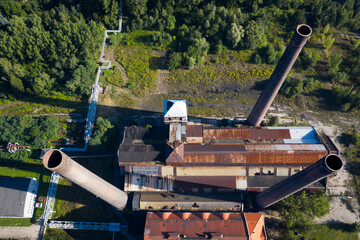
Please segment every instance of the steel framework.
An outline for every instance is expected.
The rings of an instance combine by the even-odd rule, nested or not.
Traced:
[[[84,222],[64,221],[50,221],[49,225],[47,226],[51,228],[66,229],[89,230],[93,230],[97,231],[101,230],[106,231],[120,232],[120,223],[110,223],[90,222]]]
[[[48,224],[48,220],[51,219],[55,202],[56,198],[55,199],[59,180],[61,177],[60,175],[54,172],[53,172],[51,176],[49,187],[47,195],[46,203],[45,208],[43,214],[44,222],[44,226],[47,226]]]

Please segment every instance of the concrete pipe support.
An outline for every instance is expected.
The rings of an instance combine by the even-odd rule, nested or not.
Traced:
[[[48,169],[52,171],[57,173],[66,178],[102,199],[117,209],[120,210],[124,209],[126,205],[128,197],[127,194],[101,178],[88,170],[73,160],[68,156],[64,153],[58,150],[50,150],[44,155],[43,162],[44,166]]]
[[[289,177],[278,183],[266,190],[260,193],[256,197],[256,202],[259,208],[265,208],[270,206],[283,199],[318,181],[340,170],[343,166],[343,162],[341,158],[337,155],[330,154],[311,165],[299,172]]]
[[[247,124],[255,126],[259,126],[273,101],[282,85],[307,40],[311,36],[312,30],[308,25],[302,24],[297,27],[295,32],[289,44],[281,58],[278,63],[273,73],[267,83],[266,87],[261,94],[247,120]]]

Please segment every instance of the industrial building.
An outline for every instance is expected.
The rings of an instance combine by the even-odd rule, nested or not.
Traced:
[[[35,178],[11,177],[0,177],[0,217],[23,218],[31,218],[33,215],[39,183]]]
[[[134,191],[164,191],[204,193],[209,192],[231,192],[243,190],[252,191],[261,191],[296,173],[332,152],[338,152],[334,145],[327,144],[319,133],[312,127],[274,127],[252,128],[248,127],[238,128],[229,127],[225,128],[213,127],[201,125],[181,124],[174,123],[164,127],[126,127],[124,135],[124,140],[118,151],[118,157],[119,165],[124,168],[125,181],[124,190],[129,192]],[[313,191],[319,189],[326,190],[326,179],[307,187]],[[166,132],[168,135],[165,139]]]
[[[128,199],[127,193],[133,192],[131,208],[135,211],[148,210],[143,239],[267,239],[264,226],[264,217],[262,213],[246,213],[246,211],[266,208],[286,197],[304,188],[310,191],[327,190],[327,177],[339,171],[343,166],[338,149],[328,136],[319,134],[313,127],[259,127],[268,109],[312,31],[309,26],[303,24],[298,26],[289,44],[247,120],[247,124],[240,127],[220,127],[196,121],[189,121],[186,100],[165,100],[164,105],[164,113],[163,124],[145,127],[137,126],[126,127],[123,134],[123,140],[118,149],[118,162],[120,169],[120,174],[124,179],[123,191],[113,186],[89,171],[58,150],[52,150],[46,153],[43,160],[45,167],[71,180],[106,201],[120,211],[126,207]]]
[[[264,217],[262,213],[226,213],[228,212],[218,213],[205,212],[199,213],[184,212],[182,213],[162,212],[160,213],[148,212],[147,215],[144,234],[144,240],[177,239],[199,239],[228,240],[232,239],[241,240],[263,240],[267,239],[265,228]]]

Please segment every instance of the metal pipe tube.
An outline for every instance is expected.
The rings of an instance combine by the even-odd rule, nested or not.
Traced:
[[[312,29],[307,25],[301,23],[296,29],[289,44],[281,58],[278,63],[268,82],[266,88],[262,92],[247,120],[247,123],[250,125],[259,126],[273,101],[286,78],[294,63],[306,42],[312,33]]]
[[[278,183],[266,190],[260,193],[256,197],[256,201],[257,205],[261,208],[265,208],[270,206],[283,199],[318,181],[340,170],[343,166],[343,162],[341,158],[337,155],[330,154],[325,157],[314,163],[303,170],[289,177]]]
[[[128,197],[127,194],[101,178],[88,170],[73,160],[68,156],[64,153],[58,150],[50,150],[44,155],[43,162],[44,166],[51,171],[55,172],[66,178],[76,184],[90,192],[99,197],[111,205],[119,210],[124,209],[126,205]]]

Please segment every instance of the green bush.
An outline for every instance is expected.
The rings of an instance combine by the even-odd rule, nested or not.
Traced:
[[[280,89],[279,93],[289,98],[294,98],[299,95],[300,95],[303,89],[304,84],[300,79],[296,78],[287,78]]]
[[[173,71],[174,70],[180,66],[181,66],[182,58],[181,53],[175,52],[174,52],[170,54],[169,59],[169,70]]]
[[[336,72],[332,74],[331,77],[332,83],[343,83],[347,75],[345,72]]]
[[[269,126],[278,126],[279,124],[279,117],[277,116],[271,116],[268,123]]]
[[[259,54],[254,54],[252,58],[252,61],[251,62],[255,64],[261,64],[262,62],[262,60]]]
[[[300,54],[300,59],[303,69],[307,70],[308,69],[312,67],[316,64],[317,59],[317,55],[312,53],[310,50],[305,48]]]

